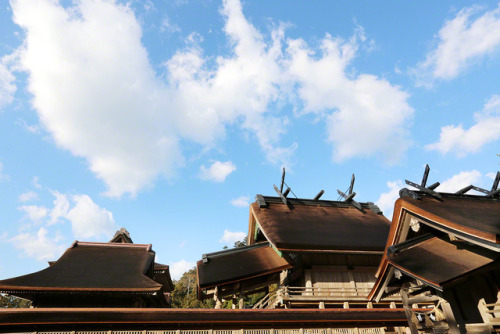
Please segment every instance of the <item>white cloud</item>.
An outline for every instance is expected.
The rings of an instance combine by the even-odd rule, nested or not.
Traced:
[[[4,63],[4,59],[0,59],[0,111],[7,105],[11,103],[13,100],[14,93],[16,92],[15,78]]]
[[[477,185],[481,180],[482,174],[476,170],[470,171],[463,171],[442,182],[440,186],[435,191],[453,193],[467,186],[472,185]]]
[[[482,11],[482,8],[476,6],[468,8],[464,8],[451,20],[447,20],[437,35],[437,47],[429,53],[424,61],[418,64],[414,72],[418,79],[418,84],[426,86],[432,85],[433,79],[440,79],[447,80],[452,79],[459,75],[466,67],[478,61],[483,56],[497,50],[500,43],[500,6],[479,16],[475,15]]]
[[[454,175],[448,179],[444,180],[436,190],[436,191],[453,193],[469,185],[473,185],[480,186],[482,182],[482,174],[476,170],[470,171],[463,171],[458,174]],[[395,202],[399,197],[399,193],[400,189],[407,187],[412,190],[413,188],[405,185],[400,179],[396,181],[391,181],[387,182],[388,191],[381,194],[379,198],[376,202],[387,218],[392,219],[393,211]],[[489,174],[486,174],[487,177]]]
[[[56,223],[59,222],[60,218],[66,218],[68,214],[70,207],[70,203],[67,196],[56,191],[52,191],[52,194],[55,198],[53,202],[54,206],[51,210],[50,213],[50,218],[47,225],[51,225]]]
[[[181,261],[174,262],[169,265],[169,271],[172,279],[176,280],[180,279],[183,273],[193,268],[196,264],[193,262],[189,262],[185,260],[179,260]]]
[[[250,196],[240,196],[240,197],[233,199],[229,202],[234,206],[239,207],[249,207],[250,203]]]
[[[30,133],[36,134],[40,133],[41,130],[39,125],[33,124],[35,125],[28,125],[26,121],[23,119],[18,119],[16,122],[16,124],[20,126]]]
[[[160,31],[165,32],[172,33],[179,32],[181,31],[180,27],[176,24],[171,22],[168,16],[165,16],[162,20],[160,28]]]
[[[64,250],[64,246],[58,243],[63,239],[58,233],[54,238],[47,237],[48,231],[45,227],[40,227],[37,233],[21,233],[8,240],[13,244],[15,248],[22,250],[24,256],[35,258],[40,261],[45,260],[53,260],[60,256]]]
[[[278,50],[267,47],[259,33],[244,18],[238,1],[225,1],[223,12],[226,18],[225,31],[234,46],[234,54],[227,58],[218,57],[214,69],[209,69],[200,49],[196,43],[177,53],[167,62],[165,76],[157,75],[149,62],[147,53],[141,42],[141,28],[130,8],[110,1],[79,0],[73,8],[64,8],[56,2],[34,1],[12,1],[14,21],[27,32],[20,56],[22,68],[29,73],[29,91],[34,95],[33,104],[43,124],[59,146],[87,159],[91,169],[108,187],[107,195],[120,196],[125,193],[135,195],[139,190],[153,182],[158,176],[171,177],[184,160],[178,145],[179,140],[186,139],[210,147],[224,136],[225,125],[241,119],[241,126],[255,134],[264,151],[274,157],[277,139],[283,131],[283,122],[279,117],[266,117],[267,105],[278,96],[274,79],[279,76],[279,67],[275,59]],[[264,129],[270,129],[272,123],[272,131],[267,134]]]
[[[289,40],[287,51],[290,56],[288,63],[289,75],[299,84],[298,93],[304,104],[304,112],[327,113],[327,123],[328,141],[333,144],[333,153],[335,161],[341,161],[358,156],[382,156],[390,163],[398,161],[409,145],[408,136],[413,110],[407,103],[409,95],[397,86],[393,86],[387,80],[363,73],[357,76],[347,75],[347,68],[356,54],[360,43],[365,40],[363,31],[360,27],[348,42],[328,35],[322,40],[321,54],[317,55],[303,40]]]
[[[117,228],[113,218],[112,213],[94,203],[90,197],[86,195],[74,195],[71,199],[75,202],[75,206],[67,213],[66,218],[71,222],[73,234],[77,238],[84,238],[98,237],[102,235],[109,238]]]
[[[34,176],[32,179],[31,183],[33,187],[40,189],[42,188],[41,183],[40,185],[38,176]]]
[[[357,156],[385,155],[388,160],[397,160],[408,146],[406,132],[413,110],[407,103],[408,94],[385,80],[371,75],[347,76],[346,69],[364,38],[361,29],[348,43],[327,36],[323,41],[323,55],[318,59],[312,56],[313,50],[300,40],[289,40],[284,48],[284,30],[282,25],[271,31],[270,38],[263,36],[243,15],[241,3],[237,0],[224,0],[221,12],[225,20],[224,31],[231,45],[230,55],[215,57],[205,56],[199,42],[200,37],[193,33],[186,41],[187,45],[164,62],[163,73],[157,73],[154,65],[149,62],[147,51],[141,43],[142,30],[131,8],[113,1],[95,0],[80,0],[65,8],[56,1],[32,0],[28,1],[12,0],[14,22],[25,30],[25,40],[19,51],[19,68],[28,73],[29,89],[42,127],[49,132],[58,146],[86,159],[92,172],[108,187],[105,195],[119,197],[126,193],[133,196],[160,177],[169,178],[185,163],[179,142],[184,141],[200,144],[203,149],[215,147],[224,138],[226,126],[236,126],[255,137],[268,161],[277,165],[289,165],[298,143],[279,144],[290,120],[286,114],[290,102],[297,111],[304,103],[307,112],[328,112],[327,123],[328,139],[333,144],[335,159],[342,160]],[[295,95],[296,83],[300,92]]]
[[[235,242],[243,240],[247,235],[243,232],[233,232],[225,229],[222,237],[219,241],[219,242],[224,243],[228,245],[233,245]]]
[[[399,198],[399,190],[405,186],[401,180],[391,181],[387,182],[387,184],[389,191],[381,194],[379,198],[376,202],[376,204],[382,211],[386,217],[390,220],[392,219],[395,201]]]
[[[426,148],[430,150],[436,150],[444,154],[450,152],[454,152],[458,156],[463,157],[470,153],[478,152],[485,144],[500,140],[500,95],[493,95],[487,102],[482,110],[474,114],[475,124],[466,130],[460,123],[458,126],[452,125],[445,126],[441,128],[440,138],[438,142],[427,145]]]
[[[29,191],[19,195],[18,200],[20,202],[26,202],[33,201],[38,199],[38,195],[36,192],[32,191]]]
[[[199,175],[201,179],[216,182],[224,182],[227,176],[236,170],[236,166],[230,161],[222,162],[216,161],[208,168],[204,166],[205,165],[200,166],[200,171]]]
[[[492,180],[495,180],[497,173],[493,172],[485,174],[486,177]]]
[[[41,206],[31,205],[24,205],[17,208],[26,214],[24,219],[28,219],[35,224],[42,224],[49,226],[58,223],[70,222],[73,236],[78,239],[83,240],[91,238],[110,237],[117,228],[112,213],[104,208],[99,207],[88,195],[80,194],[73,195],[63,194],[56,191],[50,191],[54,197],[52,209]]]
[[[40,222],[42,219],[46,217],[48,213],[48,209],[42,206],[30,205],[26,205],[18,207],[18,209],[25,212],[26,214],[26,218],[36,223]]]

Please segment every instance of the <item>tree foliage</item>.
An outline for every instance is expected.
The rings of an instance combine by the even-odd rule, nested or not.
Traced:
[[[13,296],[4,294],[0,294],[0,308],[29,308],[31,305],[31,301]]]
[[[172,293],[172,308],[214,308],[215,304],[213,300],[209,299],[203,301],[197,300],[197,288],[196,273],[196,269],[194,266],[193,268],[184,273],[179,280],[174,280],[174,290]]]

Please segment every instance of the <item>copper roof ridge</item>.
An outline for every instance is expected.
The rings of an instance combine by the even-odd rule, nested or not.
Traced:
[[[143,288],[85,288],[63,287],[44,287],[22,286],[18,286],[0,285],[0,291],[8,293],[14,291],[20,293],[24,293],[25,290],[28,293],[39,293],[43,292],[48,293],[64,293],[81,292],[104,293],[117,293],[124,292],[145,293],[150,294],[161,290],[161,284],[155,281],[159,287]]]
[[[147,251],[150,251],[152,247],[152,244],[141,244],[123,243],[119,243],[97,242],[91,242],[75,241],[71,247],[69,248],[73,248],[79,246],[96,246],[112,248],[146,248]]]
[[[319,200],[304,198],[287,198],[287,200],[294,202],[298,204],[309,205],[317,205],[326,204],[326,205],[330,204],[330,205],[334,204],[342,206],[354,206],[348,202],[342,201],[331,200],[327,200],[317,199]],[[267,201],[269,201],[272,203],[276,203],[283,204],[281,198],[274,196],[267,196],[263,195],[262,197]],[[358,202],[361,204],[367,207],[374,202]]]
[[[202,254],[202,258],[206,258],[220,256],[232,254],[242,252],[249,250],[267,246],[271,245],[270,244],[267,240],[266,242],[262,242],[256,243],[252,245],[248,245],[240,247],[209,253]]]
[[[355,203],[347,201],[322,200],[299,198],[287,198],[288,204],[290,206],[296,205],[315,206],[331,207],[342,208],[355,208],[360,210],[361,212],[366,213],[363,209],[367,209],[377,214],[382,214],[382,212],[378,206],[373,202],[355,202],[361,206],[361,208],[358,208]],[[269,196],[264,196],[260,195],[263,203],[267,204],[265,205],[258,204],[260,208],[268,208],[267,203],[279,204],[284,205],[281,198],[277,197]]]
[[[491,201],[495,202],[500,201],[500,198],[496,197],[489,197],[484,195],[478,194],[467,194],[451,193],[435,191],[438,193],[443,197],[443,199],[449,198],[464,199],[468,199],[486,201]],[[432,196],[424,192],[415,190],[410,190],[414,193],[418,194],[419,196],[428,198],[432,198]]]

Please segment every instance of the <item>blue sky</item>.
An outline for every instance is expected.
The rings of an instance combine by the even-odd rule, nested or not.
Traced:
[[[500,162],[500,5],[494,2],[446,1],[405,2],[255,1],[205,1],[11,0],[0,8],[0,279],[42,269],[76,240],[108,241],[119,227],[126,227],[136,243],[152,243],[159,262],[170,264],[175,279],[205,253],[218,250],[247,234],[248,206],[256,194],[275,195],[272,185],[280,182],[282,165],[287,167],[287,182],[298,197],[311,198],[324,188],[324,199],[337,199],[336,189],[347,189],[352,172],[356,174],[356,200],[376,202],[392,218],[392,206],[405,179],[420,181],[426,162],[432,167],[428,182],[442,181],[438,190],[453,192],[469,184],[490,188]]]

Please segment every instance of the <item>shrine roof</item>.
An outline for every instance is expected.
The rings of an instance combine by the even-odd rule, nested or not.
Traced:
[[[484,196],[464,195],[449,194],[441,193],[442,201],[419,192],[415,192],[419,195],[418,199],[407,197],[403,197],[396,202],[396,207],[401,206],[406,210],[436,223],[461,232],[495,243],[500,243],[500,199],[496,198],[489,198]]]
[[[251,213],[268,241],[279,250],[288,251],[371,251],[382,252],[385,248],[390,226],[390,222],[373,203],[359,203],[361,209],[348,202],[296,199],[287,199],[287,206],[278,197],[263,197],[266,205],[264,206],[256,202],[251,204]]]
[[[205,288],[269,274],[277,272],[292,267],[289,263],[278,255],[275,250],[270,247],[268,243],[262,243],[248,246],[203,255],[204,260],[197,261],[197,267],[198,283],[200,288]]]
[[[449,242],[436,237],[432,237],[404,250],[387,256],[389,263],[398,269],[441,290],[443,286],[453,281],[471,273],[487,265],[491,264],[500,257],[500,254],[476,246],[463,241]]]
[[[57,292],[74,291],[119,292],[139,292],[152,293],[160,290],[162,285],[147,276],[153,264],[155,254],[151,249],[151,245],[116,243],[90,243],[77,241],[54,263],[50,267],[34,273],[0,281],[0,292],[47,292],[52,291]]]
[[[160,283],[164,286],[167,291],[172,291],[174,290],[174,286],[170,276],[169,267],[168,265],[157,263],[155,261],[154,266],[154,272],[153,277],[156,282]]]

